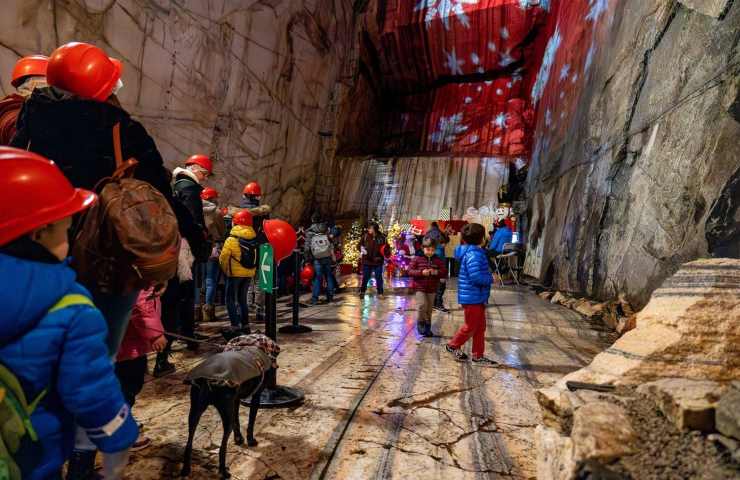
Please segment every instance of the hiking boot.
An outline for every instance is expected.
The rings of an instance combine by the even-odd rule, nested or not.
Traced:
[[[205,304],[202,308],[203,322],[211,322],[215,321],[215,306],[212,304]]]
[[[161,377],[171,373],[175,371],[175,366],[170,362],[165,354],[162,358],[158,355],[152,375],[155,377]]]
[[[144,437],[140,435],[136,442],[131,446],[129,450],[133,452],[139,451],[148,448],[151,444],[152,442],[150,438],[146,437]]]
[[[96,451],[78,450],[74,450],[68,464],[66,480],[93,480],[101,478],[100,476],[95,473],[95,467]]]
[[[432,331],[430,326],[426,326],[428,327],[422,332],[422,336],[428,338],[434,337],[434,335]]]
[[[310,306],[316,306],[318,304],[318,300],[312,298],[309,303]]]
[[[457,349],[453,348],[448,345],[445,345],[445,347],[446,351],[453,354],[455,358],[456,361],[464,361],[468,359],[468,357],[461,349],[457,348]]]
[[[436,305],[432,308],[434,308],[434,310],[440,311],[445,313],[449,313],[450,310],[442,305]]]
[[[427,330],[426,324],[424,323],[417,323],[416,328],[417,331],[419,335],[423,336],[425,331]]]
[[[494,367],[500,365],[499,363],[493,360],[483,356],[482,357],[474,358],[472,359],[472,363],[477,365]]]
[[[202,321],[203,321],[203,313],[202,308],[200,304],[196,304],[195,303],[193,313],[194,311],[194,323],[198,323]]]

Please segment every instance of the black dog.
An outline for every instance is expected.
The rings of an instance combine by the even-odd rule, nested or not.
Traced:
[[[206,379],[195,380],[192,384],[190,394],[190,410],[188,419],[189,433],[181,476],[188,476],[191,471],[192,446],[194,435],[202,415],[209,406],[213,405],[217,410],[222,421],[223,435],[219,451],[219,472],[222,479],[230,478],[230,474],[226,465],[226,454],[228,441],[233,429],[234,441],[237,445],[241,445],[245,442],[240,429],[239,413],[240,399],[252,397],[247,428],[247,445],[251,447],[257,446],[258,443],[254,437],[254,425],[260,405],[260,397],[263,389],[262,377],[255,377],[243,383],[237,388],[214,385],[210,385]]]
[[[236,445],[241,445],[245,442],[240,430],[239,413],[240,401],[251,396],[250,411],[247,429],[247,446],[256,446],[257,442],[254,437],[254,425],[260,405],[260,398],[264,387],[263,380],[277,366],[276,359],[281,349],[277,344],[262,334],[236,336],[228,342],[224,352],[213,355],[197,366],[189,373],[187,382],[191,384],[190,399],[191,403],[188,421],[189,433],[181,476],[190,475],[193,437],[202,415],[211,404],[218,410],[222,423],[223,435],[219,453],[219,473],[223,479],[231,478],[225,463],[228,440],[233,430]]]

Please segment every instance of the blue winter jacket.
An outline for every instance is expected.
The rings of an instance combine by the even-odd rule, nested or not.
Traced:
[[[90,294],[75,281],[75,272],[65,263],[42,263],[0,254],[0,362],[12,371],[19,380],[29,401],[47,388],[46,395],[32,415],[31,419],[40,443],[35,445],[30,470],[25,468],[23,478],[34,480],[57,478],[74,445],[75,423],[86,429],[92,440],[102,452],[115,452],[124,450],[134,443],[138,435],[138,428],[123,397],[105,343],[107,328],[100,311],[89,305],[73,305],[48,313],[65,294],[80,294],[89,298]],[[21,461],[25,464],[22,452]]]
[[[471,245],[459,245],[455,251],[455,258],[460,263],[460,267],[458,283],[458,303],[462,305],[481,304],[486,304],[489,298],[492,282],[492,276],[490,271],[487,257],[483,248]]]
[[[489,250],[493,250],[497,253],[502,253],[504,244],[512,242],[513,237],[513,233],[511,229],[507,226],[502,226],[496,230],[492,239],[489,245]]]

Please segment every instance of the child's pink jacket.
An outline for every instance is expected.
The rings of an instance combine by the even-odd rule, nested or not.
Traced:
[[[140,292],[132,312],[128,327],[117,356],[117,361],[131,360],[146,355],[153,350],[152,345],[153,341],[162,335],[163,329],[161,321],[161,302],[158,297],[150,298],[153,289],[147,289]]]

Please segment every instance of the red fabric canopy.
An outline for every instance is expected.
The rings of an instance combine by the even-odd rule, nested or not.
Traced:
[[[381,27],[373,45],[365,46],[377,50],[364,57],[375,60],[377,81],[386,97],[390,98],[383,117],[383,149],[390,155],[411,154],[526,157],[530,151],[534,114],[529,95],[547,37],[544,33],[552,1],[548,0],[385,0],[379,14]]]

